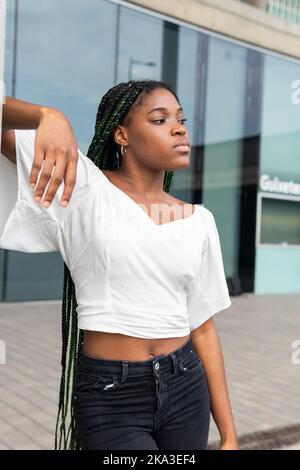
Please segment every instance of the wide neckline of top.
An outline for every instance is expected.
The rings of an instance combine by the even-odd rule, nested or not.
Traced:
[[[141,211],[144,215],[153,225],[157,227],[161,227],[184,221],[185,220],[194,218],[198,209],[198,204],[193,204],[194,209],[192,214],[186,217],[167,222],[162,224],[158,224],[141,208],[137,202],[133,200],[130,196],[114,184],[108,178],[101,169],[99,169],[104,178],[104,179],[108,184],[111,187],[118,193],[127,199],[129,203],[133,205],[140,211]]]

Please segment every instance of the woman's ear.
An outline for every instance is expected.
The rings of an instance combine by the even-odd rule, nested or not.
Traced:
[[[121,146],[122,145],[127,146],[128,144],[127,136],[127,132],[125,127],[119,124],[117,128],[115,130],[113,134],[113,139],[114,137],[115,142]]]

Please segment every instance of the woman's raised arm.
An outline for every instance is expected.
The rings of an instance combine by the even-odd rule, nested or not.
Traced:
[[[67,205],[71,197],[76,180],[76,176],[78,157],[78,152],[77,141],[69,121],[65,115],[57,109],[38,105],[15,99],[6,96],[3,106],[2,138],[1,151],[7,158],[16,163],[15,137],[12,129],[36,129],[35,150],[32,167],[28,183],[31,187],[35,187],[35,198],[38,203],[43,197],[43,204],[47,201],[50,205],[62,181],[64,180],[64,191],[61,200],[63,206]],[[44,194],[45,189],[50,179],[51,180],[45,195]],[[42,169],[38,183],[37,182],[38,176],[42,167]]]

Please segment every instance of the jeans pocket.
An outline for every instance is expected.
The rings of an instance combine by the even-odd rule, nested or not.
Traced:
[[[112,375],[91,373],[87,372],[78,371],[76,375],[73,392],[74,397],[81,396],[90,395],[96,392],[98,393],[107,391],[115,387],[119,384],[118,378]]]

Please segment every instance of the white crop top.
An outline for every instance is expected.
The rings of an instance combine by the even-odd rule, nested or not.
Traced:
[[[202,205],[195,205],[193,215],[158,225],[133,199],[111,182],[97,166],[79,150],[76,183],[68,206],[64,208],[60,205],[64,182],[60,186],[49,208],[44,208],[33,200],[34,192],[28,184],[34,153],[35,130],[15,130],[17,165],[0,155],[0,248],[33,253],[59,251],[70,271],[76,290],[78,325],[80,329],[118,333],[147,339],[185,336],[216,313],[229,307],[231,303],[225,277],[219,237],[213,214]]]

